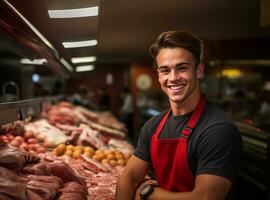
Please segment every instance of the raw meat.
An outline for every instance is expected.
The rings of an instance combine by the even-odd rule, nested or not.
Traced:
[[[46,200],[53,200],[58,192],[58,190],[62,187],[63,181],[58,177],[54,176],[50,176],[32,175],[22,175],[21,174],[20,179],[26,183],[27,189],[28,189],[33,192],[36,193]]]
[[[97,149],[106,149],[106,146],[102,139],[102,137],[98,131],[92,129],[88,126],[84,124],[80,124],[80,128],[84,129],[83,130],[81,134],[78,139],[77,144],[83,146],[88,146],[90,145],[96,148]]]
[[[1,200],[8,199],[12,199],[12,200],[16,199],[21,200],[28,200],[27,197],[26,188],[26,184],[21,181],[19,176],[12,171],[2,167],[0,167],[0,194]]]
[[[45,119],[41,119],[34,122],[29,123],[25,125],[25,130],[33,132],[34,134],[35,135],[42,139],[47,140],[48,143],[52,144],[52,146],[55,146],[61,143],[65,143],[67,141],[67,137],[64,132],[52,125]]]
[[[2,166],[11,170],[15,171],[19,171],[27,164],[37,162],[41,159],[35,155],[21,149],[15,147],[9,144],[4,142],[0,142],[0,166]]]
[[[86,191],[85,187],[84,187],[76,182],[67,182],[61,190],[60,188],[61,196],[57,199],[60,200],[86,200],[87,195],[87,191]]]

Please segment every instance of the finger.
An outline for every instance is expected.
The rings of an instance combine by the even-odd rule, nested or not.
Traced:
[[[144,181],[142,185],[148,184],[157,185],[158,185],[157,181],[152,179],[153,180],[148,180]]]

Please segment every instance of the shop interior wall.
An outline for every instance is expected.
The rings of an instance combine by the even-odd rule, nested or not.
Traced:
[[[270,57],[270,38],[253,38],[249,39],[245,39],[223,40],[210,40],[212,41],[206,40],[205,43],[205,60],[206,62],[213,59],[265,59],[269,59]]]
[[[126,74],[128,74],[129,70],[129,65],[123,64],[114,65],[109,63],[108,65],[96,66],[95,70],[88,72],[78,73],[66,81],[66,95],[68,96],[72,95],[77,92],[78,88],[82,85],[86,86],[89,92],[92,93],[92,100],[94,103],[98,103],[98,97],[99,99],[98,90],[100,88],[104,88],[108,94],[110,98],[110,111],[117,115],[122,103],[121,98],[121,91],[125,85],[124,83]],[[111,79],[112,77],[112,83],[108,82],[108,78]]]
[[[134,133],[133,133],[135,140],[136,141],[140,129],[147,119],[145,119],[143,114],[142,111],[144,111],[148,108],[152,108],[156,107],[160,108],[163,103],[163,99],[160,99],[159,96],[162,95],[162,91],[161,91],[156,70],[154,66],[150,63],[137,63],[132,65],[131,66],[131,93],[133,97],[135,106],[134,109],[134,126],[133,124],[134,129]],[[148,86],[140,86],[138,85],[142,84],[139,79],[143,77],[143,76],[147,76],[149,78],[150,82],[147,81]]]

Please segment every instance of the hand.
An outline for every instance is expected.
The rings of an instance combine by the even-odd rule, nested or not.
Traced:
[[[135,198],[134,200],[141,200],[140,193],[142,189],[146,184],[157,185],[158,185],[156,180],[145,180],[145,181],[141,183],[141,185],[137,188]]]

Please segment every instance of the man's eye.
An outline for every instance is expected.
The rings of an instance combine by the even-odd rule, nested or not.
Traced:
[[[188,67],[182,66],[178,67],[176,67],[176,70],[182,72],[189,70],[188,69]]]
[[[163,74],[169,73],[170,71],[171,70],[167,69],[161,68],[163,69],[159,69],[159,72]]]

